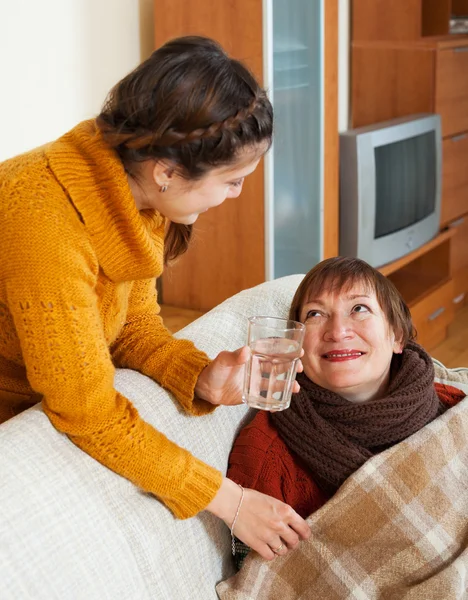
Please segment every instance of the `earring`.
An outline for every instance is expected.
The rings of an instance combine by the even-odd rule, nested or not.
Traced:
[[[162,193],[166,192],[168,188],[168,186],[169,185],[165,184],[161,186],[159,191]]]

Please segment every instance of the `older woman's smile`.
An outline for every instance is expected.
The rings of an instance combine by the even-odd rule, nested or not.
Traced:
[[[344,361],[353,360],[360,358],[366,353],[361,351],[352,349],[352,350],[341,349],[339,350],[332,350],[325,353],[321,355],[323,359],[333,362],[340,362]]]

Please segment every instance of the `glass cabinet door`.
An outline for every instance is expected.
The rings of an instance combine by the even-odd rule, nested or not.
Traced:
[[[274,143],[266,159],[266,279],[272,279],[295,273],[304,273],[321,260],[322,239],[323,153],[323,0],[264,0],[265,84],[274,107]]]

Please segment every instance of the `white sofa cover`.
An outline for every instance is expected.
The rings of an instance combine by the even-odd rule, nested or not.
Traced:
[[[5,600],[164,600],[213,600],[217,598],[215,584],[233,573],[230,555],[230,533],[224,523],[206,513],[185,521],[177,520],[154,496],[144,493],[82,452],[52,426],[39,405],[0,426],[0,599]],[[185,415],[169,393],[145,376],[129,370],[118,370],[116,376],[115,387],[134,403],[142,417],[180,445],[224,472],[231,445],[241,422],[246,418],[246,406],[220,407],[212,415],[196,418]],[[263,284],[232,297],[178,333],[178,337],[191,339],[212,358],[224,349],[233,350],[245,344],[247,329],[246,317],[258,314],[286,317],[292,296],[303,276],[295,275]]]

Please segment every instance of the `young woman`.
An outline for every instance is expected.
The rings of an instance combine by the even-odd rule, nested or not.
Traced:
[[[193,36],[170,41],[115,86],[97,119],[83,122],[55,142],[0,164],[0,423],[40,400],[53,425],[92,457],[162,500],[178,518],[189,518],[205,508],[232,525],[242,494],[240,487],[169,440],[141,419],[129,401],[113,389],[114,367],[137,369],[172,391],[185,410],[194,415],[208,414],[217,404],[239,404],[243,366],[249,354],[245,348],[233,353],[222,353],[212,362],[189,341],[173,339],[158,317],[155,282],[166,262],[187,250],[192,226],[200,213],[240,194],[244,178],[253,172],[272,140],[272,108],[264,92],[243,64],[228,57],[215,41]],[[253,491],[243,503],[244,509],[235,529],[240,537],[267,558],[274,557],[266,542],[277,528],[296,539],[309,535],[307,525],[292,509],[273,499]]]
[[[258,412],[252,422],[243,429],[236,440],[229,459],[228,476],[241,485],[270,495],[291,505],[301,516],[306,517],[322,506],[336,491],[344,481],[372,456],[403,440],[423,427],[466,395],[451,386],[434,384],[434,370],[431,358],[414,340],[414,332],[410,311],[392,282],[362,260],[338,257],[322,261],[306,275],[293,298],[289,318],[306,324],[303,359],[304,373],[298,376],[302,391],[293,397],[290,408],[279,413]],[[277,554],[285,554],[290,546],[287,539],[279,536],[272,538],[272,547]],[[237,543],[236,562],[240,565],[249,548]]]

